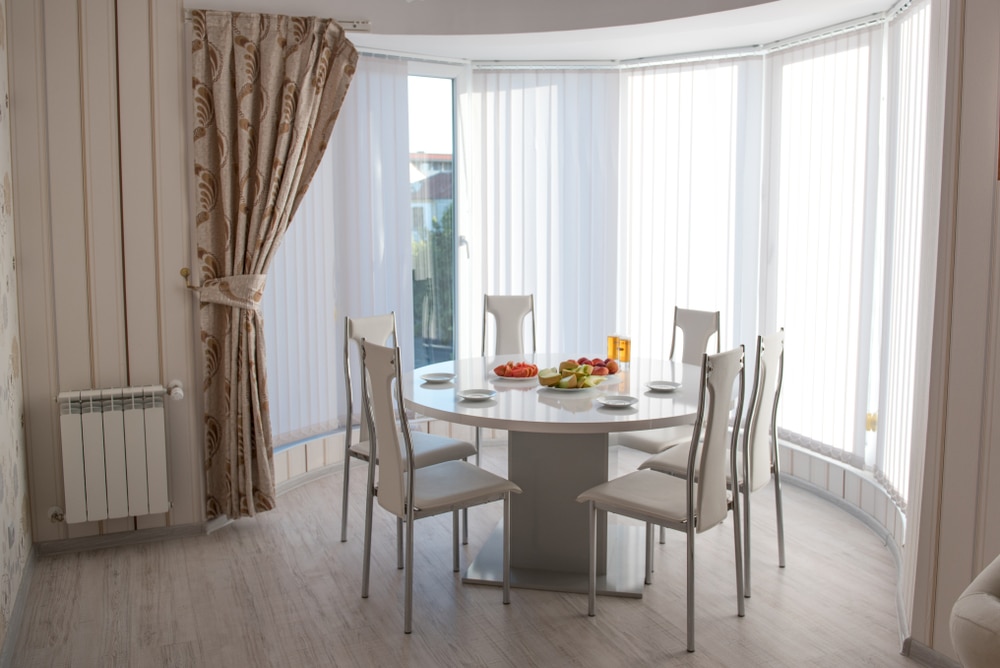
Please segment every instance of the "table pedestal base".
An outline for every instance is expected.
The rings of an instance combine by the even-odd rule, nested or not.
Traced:
[[[597,575],[597,594],[637,598],[642,598],[644,582],[644,527],[610,524],[607,528],[607,573]],[[587,573],[553,571],[511,567],[511,587],[586,594],[588,590]],[[463,583],[502,586],[502,522],[495,529],[462,578]]]

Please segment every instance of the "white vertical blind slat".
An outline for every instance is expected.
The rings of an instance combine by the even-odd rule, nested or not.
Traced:
[[[344,317],[396,312],[400,342],[412,341],[412,256],[408,166],[407,65],[402,61],[362,57],[326,153],[273,261],[263,302],[273,432],[276,444],[294,441],[304,434],[329,432],[345,421],[342,360]],[[403,345],[404,364],[412,365],[412,346]]]

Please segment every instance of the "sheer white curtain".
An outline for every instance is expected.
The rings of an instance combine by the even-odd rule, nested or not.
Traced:
[[[619,325],[632,338],[633,356],[667,357],[670,352],[674,306],[722,312],[723,347],[731,345],[734,327],[736,277],[747,253],[755,264],[757,246],[737,248],[736,224],[739,213],[749,213],[743,223],[756,229],[756,211],[737,211],[740,144],[748,139],[739,133],[741,63],[731,62],[668,65],[626,71],[622,131],[621,201],[619,290],[622,301]]]
[[[475,71],[458,97],[459,115],[458,195],[460,212],[458,233],[467,243],[458,253],[458,356],[477,355],[482,344],[482,294],[534,294],[539,350],[597,355],[606,349],[605,336],[616,328],[617,300],[622,296],[616,284],[619,72],[606,70]]]
[[[323,160],[270,268],[264,301],[272,425],[278,447],[330,431],[344,422],[343,347],[344,316],[356,317],[396,311],[400,342],[412,341],[412,264],[407,103],[407,62],[362,56]],[[412,364],[412,346],[403,346],[404,364]]]
[[[765,291],[769,296],[764,321],[769,328],[786,328],[786,362],[778,423],[790,438],[861,466],[865,463],[865,415],[867,411],[875,220],[878,197],[878,131],[881,31],[875,27],[792,48],[770,55],[767,142],[768,161],[765,167]]]

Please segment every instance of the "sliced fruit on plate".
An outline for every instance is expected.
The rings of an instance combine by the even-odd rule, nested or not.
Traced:
[[[557,384],[563,376],[556,368],[547,368],[539,371],[538,375],[539,381],[542,386],[553,386]]]
[[[513,362],[509,361],[504,364],[496,367],[493,370],[497,376],[511,378],[529,378],[538,375],[538,369],[537,365],[522,361],[520,362]]]

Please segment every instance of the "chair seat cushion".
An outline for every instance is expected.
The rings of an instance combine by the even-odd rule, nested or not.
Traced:
[[[413,495],[415,515],[426,516],[496,500],[503,497],[506,492],[521,493],[520,487],[512,482],[465,461],[448,461],[416,469],[414,473],[415,482]]]
[[[594,501],[599,508],[643,520],[670,526],[687,523],[687,502],[686,481],[651,470],[643,470],[631,473],[590,488],[577,497],[578,502]]]
[[[690,444],[676,446],[649,458],[639,466],[640,471],[646,469],[682,478],[686,477],[690,448]],[[737,451],[737,474],[742,481],[742,453]],[[727,485],[731,485],[731,476],[729,472],[729,451],[727,450],[726,457]],[[697,482],[697,473],[695,478]]]
[[[412,431],[411,436],[414,453],[414,463],[416,468],[421,468],[443,462],[470,457],[476,454],[475,446],[468,442],[443,436],[416,431]],[[351,445],[351,455],[367,460],[370,456],[370,446],[368,441],[362,441]],[[398,440],[402,443],[401,433]]]
[[[651,430],[619,432],[612,434],[609,444],[624,446],[651,454],[655,454],[682,444],[690,444],[693,433],[693,425],[682,425]]]

